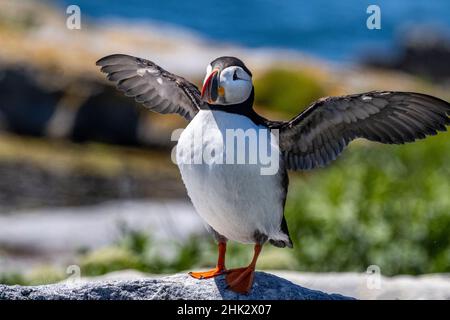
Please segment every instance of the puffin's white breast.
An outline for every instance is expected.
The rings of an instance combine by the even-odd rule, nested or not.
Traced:
[[[279,161],[279,154],[278,143],[273,138],[267,138],[267,130],[261,126],[258,126],[245,116],[218,111],[201,110],[186,128],[180,137],[177,147],[177,162],[188,193],[199,215],[216,231],[229,239],[245,243],[254,243],[253,237],[256,230],[265,234],[270,238],[274,239],[287,240],[286,236],[280,232],[280,226],[283,208],[282,204],[283,192],[280,182],[281,177],[278,171]],[[252,165],[248,153],[254,154],[255,150],[248,145],[242,146],[235,143],[233,148],[227,143],[228,135],[238,128],[248,133],[252,131],[256,133],[259,154],[267,153],[271,159],[276,159],[276,163],[267,164],[267,158],[263,159],[259,157]],[[245,163],[237,164],[237,153],[245,151],[247,155]],[[270,166],[276,166],[274,174],[262,174],[261,169]],[[234,164],[227,163],[227,157],[231,153],[234,158]]]

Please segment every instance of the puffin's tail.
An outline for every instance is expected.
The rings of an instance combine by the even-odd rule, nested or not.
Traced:
[[[280,228],[279,236],[274,239],[274,238],[269,239],[270,244],[274,245],[274,246],[282,248],[286,247],[293,248],[293,244],[289,234],[287,223],[285,218],[283,214],[281,223]]]
[[[277,247],[282,248],[286,247],[293,248],[293,244],[290,238],[287,240],[279,240],[269,239],[269,243]]]

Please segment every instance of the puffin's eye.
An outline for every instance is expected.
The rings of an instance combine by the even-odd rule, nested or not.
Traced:
[[[237,69],[235,69],[234,72],[233,77],[233,81],[234,81],[239,79],[237,75]]]

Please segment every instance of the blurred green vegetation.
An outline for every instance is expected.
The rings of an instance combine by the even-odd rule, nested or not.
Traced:
[[[32,269],[30,273],[24,274],[17,272],[8,272],[0,273],[0,284],[15,285],[40,285],[54,283],[64,280],[67,276],[64,271],[64,269],[55,266],[47,265],[42,265]]]
[[[353,147],[348,151],[331,167],[292,181],[286,209],[287,218],[291,233],[296,246],[294,251],[301,270],[318,271],[363,271],[370,265],[374,264],[380,267],[383,274],[389,275],[400,274],[418,274],[450,271],[450,166],[450,134],[446,133],[416,143],[403,146],[389,146],[374,144],[365,144]]]
[[[255,101],[257,105],[263,106],[270,110],[284,113],[290,116],[296,115],[304,108],[314,101],[326,95],[326,91],[314,76],[304,71],[293,71],[286,69],[281,69],[273,68],[254,80],[255,94]]]
[[[13,285],[27,285],[28,283],[22,274],[15,272],[2,272],[4,273],[0,273],[0,284]]]
[[[88,253],[82,256],[79,261],[82,274],[86,276],[98,276],[113,271],[128,269],[133,269],[149,273],[170,273],[187,269],[198,261],[201,257],[201,246],[198,237],[193,237],[182,244],[171,243],[165,244],[155,244],[147,234],[131,230],[127,230],[119,242],[115,245],[99,249]],[[166,250],[174,253],[170,256],[166,256],[165,252],[160,251],[162,245]]]

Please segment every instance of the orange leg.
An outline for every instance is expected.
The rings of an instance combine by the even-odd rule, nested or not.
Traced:
[[[262,245],[256,243],[254,250],[254,255],[252,260],[248,267],[233,269],[227,271],[226,279],[229,289],[237,293],[246,294],[250,291],[253,284],[254,274],[256,264],[257,260],[262,248]]]
[[[200,272],[191,272],[188,274],[197,279],[206,279],[218,276],[225,273],[226,271],[225,264],[226,242],[219,242],[218,247],[219,254],[218,259],[217,266],[213,269],[208,271]]]

